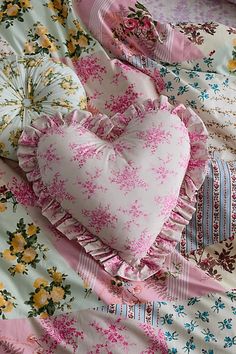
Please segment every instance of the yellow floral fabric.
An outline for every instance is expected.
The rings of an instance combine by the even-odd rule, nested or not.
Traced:
[[[37,317],[45,319],[49,316],[71,311],[76,311],[82,309],[101,306],[101,301],[91,292],[87,293],[84,288],[84,282],[54,247],[52,242],[53,234],[46,221],[40,219],[40,225],[33,220],[22,205],[18,203],[14,195],[6,186],[6,182],[12,178],[9,170],[6,174],[5,166],[0,160],[0,223],[1,227],[0,250],[0,318],[4,319],[28,317]],[[1,179],[1,173],[5,174],[4,179]]]
[[[57,111],[64,115],[74,109],[82,108],[86,108],[86,95],[83,87],[77,75],[67,66],[61,63],[57,63],[47,56],[38,55],[24,57],[12,56],[0,59],[0,156],[17,160],[16,153],[18,144],[18,140],[25,125],[29,125],[34,119],[43,114],[53,114]]]

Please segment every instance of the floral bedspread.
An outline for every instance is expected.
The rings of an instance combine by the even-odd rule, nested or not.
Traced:
[[[235,281],[236,243],[234,238],[205,246],[187,254],[177,251],[169,256],[162,271],[144,282],[128,282],[118,277],[112,278],[88,256],[76,242],[69,241],[45,220],[36,205],[33,191],[15,162],[0,159],[0,168],[0,353],[25,354],[102,353],[152,354],[200,353],[207,354],[236,353],[236,304]],[[173,102],[177,100],[197,110],[207,125],[211,135],[210,152],[228,160],[235,159],[235,135],[231,129],[235,123],[235,102],[235,77],[227,77],[221,74],[181,68],[181,64],[173,66],[155,62],[147,58],[144,62],[134,55],[130,60],[130,65],[117,58],[111,59],[101,45],[84,29],[69,0],[3,0],[0,6],[1,55],[7,55],[12,52],[19,54],[44,54],[68,64],[75,70],[86,90],[88,109],[92,112],[103,112],[109,115],[124,111],[131,103],[156,98],[161,92],[169,97]],[[223,97],[217,113],[213,111],[219,90]],[[234,113],[224,118],[224,109]]]

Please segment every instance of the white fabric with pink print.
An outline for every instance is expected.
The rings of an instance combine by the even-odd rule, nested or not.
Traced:
[[[31,181],[43,213],[57,229],[70,239],[76,239],[92,257],[99,261],[110,274],[133,280],[143,280],[157,272],[165,260],[167,254],[173,250],[180,238],[182,230],[189,221],[194,211],[195,194],[203,182],[208,158],[206,141],[207,133],[202,121],[191,109],[187,109],[182,105],[174,107],[169,104],[166,97],[162,96],[157,101],[146,101],[139,105],[131,106],[124,114],[117,114],[111,118],[101,114],[95,116],[85,111],[75,111],[64,117],[60,115],[42,117],[33,122],[32,126],[26,127],[20,139],[18,155],[20,165],[27,174],[27,178]]]

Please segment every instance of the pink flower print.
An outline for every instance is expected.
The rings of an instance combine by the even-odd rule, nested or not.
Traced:
[[[136,19],[130,18],[125,18],[123,22],[125,27],[130,30],[132,30],[137,27],[138,27],[139,23],[140,22]]]
[[[152,170],[154,175],[157,181],[158,180],[162,185],[168,178],[168,177],[175,174],[175,172],[167,169],[165,166],[160,166],[159,168],[155,167],[150,170]]]
[[[161,211],[159,215],[159,216],[163,216],[166,218],[168,218],[171,212],[176,205],[178,197],[177,193],[174,194],[165,196],[159,196],[154,199],[156,203],[161,205]]]
[[[7,186],[11,191],[14,195],[18,203],[19,203],[25,206],[35,206],[36,204],[37,198],[29,182],[21,180],[19,180],[15,177],[14,176],[10,182],[9,182]]]
[[[189,162],[189,156],[184,155],[184,157],[182,154],[178,163],[179,167],[184,169],[186,170],[188,166]]]
[[[57,162],[60,161],[61,158],[56,154],[56,148],[52,146],[54,145],[52,144],[50,144],[46,151],[43,153],[39,154],[39,157],[45,162],[42,166],[42,168],[44,172],[48,169],[52,170],[52,168],[51,166],[53,162]]]
[[[109,179],[111,183],[115,183],[120,187],[118,188],[126,194],[136,188],[143,188],[147,189],[148,185],[138,176],[138,172],[139,168],[137,167],[133,167],[132,164],[127,164],[123,169],[119,170],[112,170],[111,172],[113,176],[109,178]]]
[[[60,173],[58,172],[54,175],[53,180],[47,187],[48,192],[59,202],[62,202],[63,200],[74,201],[75,199],[75,197],[70,194],[66,192],[66,184],[67,180],[61,179],[59,179],[60,175]]]
[[[132,240],[134,241],[127,240],[126,250],[128,250],[136,257],[142,258],[142,257],[146,255],[147,252],[150,247],[150,240],[153,239],[153,235],[151,235],[146,229],[142,231],[142,232],[137,240]]]
[[[90,79],[92,80],[90,81],[98,80],[100,84],[102,83],[103,79],[103,75],[107,73],[107,71],[105,67],[99,64],[99,59],[91,55],[76,61],[74,61],[73,64],[76,72],[82,83],[82,84],[86,84],[86,82]]]
[[[37,339],[37,343],[42,345],[45,348],[43,352],[45,354],[54,354],[57,350],[61,351],[63,347],[64,348],[74,353],[78,352],[79,346],[78,339],[83,342],[84,338],[84,334],[83,331],[79,331],[76,327],[76,323],[77,323],[76,319],[72,317],[72,318],[67,315],[59,315],[61,316],[52,317],[47,319],[41,320],[41,325],[44,331],[43,335]]]
[[[137,98],[141,95],[134,91],[134,85],[132,84],[130,84],[124,94],[120,96],[115,95],[117,96],[112,95],[109,97],[109,101],[106,101],[105,106],[105,108],[110,110],[111,112],[118,113],[123,113],[130,105],[134,103]]]
[[[162,329],[155,328],[150,325],[151,324],[145,323],[140,323],[139,326],[144,332],[145,334],[149,339],[150,344],[148,348],[140,353],[141,354],[156,354],[154,353],[167,354],[168,352],[168,347],[164,333]]]
[[[86,171],[86,175],[88,176],[87,180],[85,182],[81,182],[78,177],[77,183],[80,187],[82,191],[82,195],[83,194],[89,199],[99,190],[103,192],[107,192],[107,188],[103,186],[96,183],[96,179],[100,177],[101,175],[102,170],[98,169],[97,168],[95,174],[90,173]]]
[[[88,159],[94,158],[95,156],[99,158],[99,156],[103,153],[100,151],[98,152],[96,146],[91,144],[91,143],[84,144],[70,143],[69,146],[70,150],[73,151],[73,156],[71,160],[72,161],[77,161],[79,165],[79,167],[81,167],[86,163]]]
[[[200,132],[194,131],[196,132],[189,132],[189,135],[190,141],[196,142],[200,142],[201,141],[205,143],[206,142],[208,138],[207,137],[202,131]]]
[[[111,320],[110,318],[109,322],[105,324],[106,326],[104,329],[99,323],[95,321],[89,324],[92,328],[94,328],[97,332],[101,334],[101,341],[102,343],[97,344],[92,348],[96,349],[89,352],[88,354],[97,354],[104,353],[104,349],[106,349],[107,354],[112,354],[112,348],[117,348],[117,344],[121,347],[127,352],[126,350],[132,344],[128,342],[123,333],[127,331],[127,329],[123,324],[123,327],[120,323],[122,319],[120,318],[119,318],[115,320]]]
[[[153,25],[149,17],[145,16],[145,18],[144,16],[140,22],[141,26],[142,29],[146,30],[150,30]]]
[[[125,224],[124,229],[129,230],[130,230],[131,226],[133,225],[138,226],[140,225],[137,220],[141,218],[142,217],[147,217],[148,215],[142,209],[142,205],[137,201],[139,200],[135,200],[131,205],[131,207],[127,209],[123,209],[121,208],[118,210],[124,214],[124,215],[128,215],[130,218],[130,220],[126,221]]]
[[[121,142],[115,143],[113,143],[113,146],[114,150],[117,154],[121,154],[125,151],[127,151],[131,149],[132,148],[130,143],[122,141]]]
[[[111,84],[113,84],[118,85],[119,79],[127,80],[128,79],[126,75],[124,74],[125,73],[119,72],[113,75],[113,80],[112,78]]]
[[[195,169],[201,169],[205,166],[206,162],[205,160],[200,160],[200,159],[198,160],[190,160],[188,166],[188,170],[191,171]]]
[[[82,212],[83,215],[88,218],[88,225],[96,231],[96,233],[99,233],[102,229],[110,227],[111,228],[115,228],[115,224],[118,220],[116,216],[112,215],[109,210],[110,209],[109,205],[102,207],[100,203],[99,207],[98,207],[93,210],[89,210],[83,209]]]
[[[151,153],[154,154],[158,148],[159,144],[164,143],[170,143],[171,141],[172,134],[168,131],[166,131],[162,129],[163,125],[164,124],[160,123],[157,128],[153,123],[153,127],[145,131],[139,132],[137,133],[137,137],[143,140],[144,140],[145,144],[142,146],[145,148],[149,148],[151,149]]]

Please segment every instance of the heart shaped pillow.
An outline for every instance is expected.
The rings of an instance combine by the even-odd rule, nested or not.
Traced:
[[[160,101],[150,101],[138,106],[132,106],[123,114],[117,114],[110,119],[102,114],[95,117],[84,111],[74,111],[63,120],[60,115],[49,117],[45,116],[33,122],[32,126],[25,129],[21,137],[18,152],[19,162],[33,186],[43,213],[63,234],[70,238],[74,238],[96,259],[100,261],[109,273],[133,280],[143,280],[155,273],[163,263],[167,254],[175,247],[180,238],[182,229],[189,221],[194,211],[195,191],[202,185],[207,160],[206,131],[202,122],[194,112],[182,106],[175,108],[169,105],[167,98],[162,97]]]

